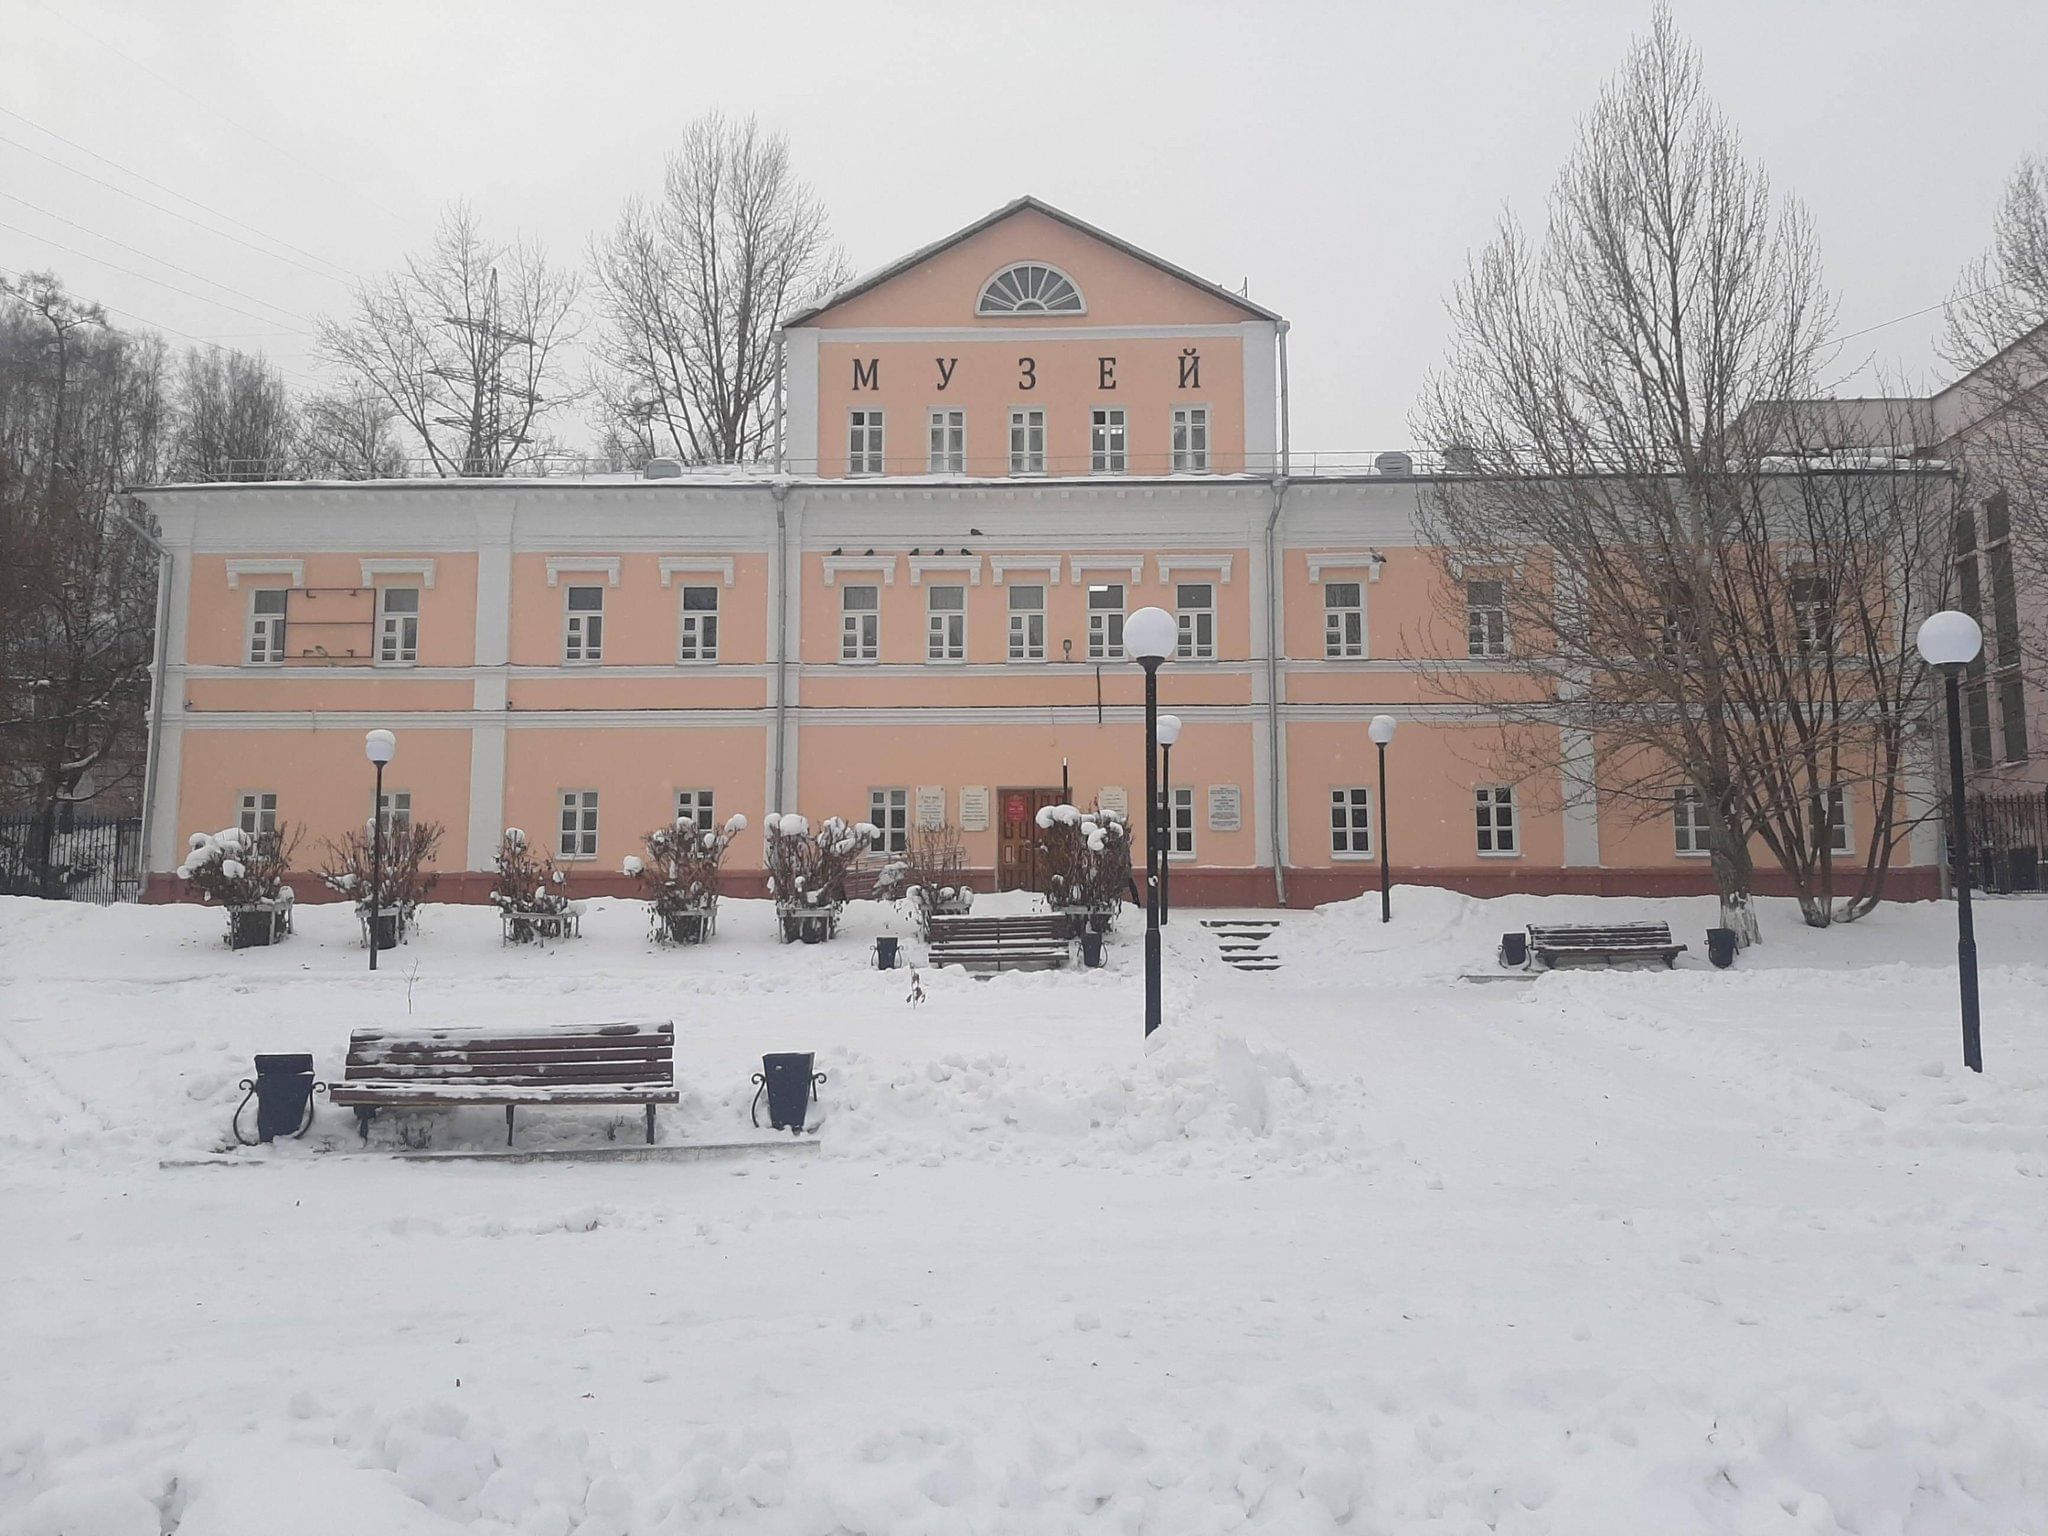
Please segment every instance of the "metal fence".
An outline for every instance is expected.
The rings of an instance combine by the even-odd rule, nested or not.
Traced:
[[[1989,892],[2037,892],[2047,889],[2048,867],[2048,787],[2038,791],[2027,790],[1971,794],[1966,801],[1976,885]]]
[[[43,822],[35,812],[0,812],[0,894],[38,896],[103,904],[139,899],[142,883],[141,818],[104,816],[65,807],[45,841]]]

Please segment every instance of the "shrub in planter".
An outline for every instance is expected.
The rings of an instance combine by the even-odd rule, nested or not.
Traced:
[[[770,895],[775,899],[782,940],[816,942],[833,937],[845,898],[845,879],[857,860],[880,838],[879,829],[868,823],[851,824],[832,816],[814,830],[806,818],[796,813],[770,813],[763,819]]]
[[[407,823],[387,829],[382,840],[381,877],[377,884],[377,910],[392,939],[379,947],[389,948],[416,926],[416,912],[439,879],[427,866],[433,862],[445,833],[439,822]],[[323,885],[354,900],[367,942],[372,876],[379,866],[367,821],[363,829],[350,832],[342,841],[325,840],[326,861],[318,872]]]
[[[529,942],[549,937],[561,937],[575,933],[575,926],[566,920],[575,908],[566,891],[566,877],[549,856],[535,852],[521,829],[507,828],[494,861],[496,871],[489,899],[504,916],[506,937],[514,942]]]
[[[228,942],[235,948],[274,943],[290,931],[291,893],[285,882],[299,837],[298,830],[280,822],[273,831],[251,834],[233,826],[212,834],[194,833],[188,841],[188,854],[175,873],[188,893],[204,903],[225,909],[230,915]]]
[[[679,818],[672,827],[658,829],[643,836],[645,857],[630,856],[624,861],[623,872],[636,881],[649,900],[651,932],[656,942],[665,944],[702,942],[714,931],[722,862],[733,840],[748,826],[745,816],[734,815],[717,831],[702,830],[693,819]]]
[[[959,831],[949,823],[933,828],[921,829],[913,835],[903,865],[902,887],[922,937],[928,938],[930,921],[933,915],[963,915],[970,912],[975,893],[965,880],[966,855]]]
[[[1112,924],[1131,885],[1131,834],[1126,816],[1097,806],[1085,813],[1070,804],[1041,808],[1036,817],[1046,872],[1045,896],[1054,908],[1078,916],[1099,917]]]

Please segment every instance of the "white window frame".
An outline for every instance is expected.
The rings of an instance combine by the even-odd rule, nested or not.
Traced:
[[[886,472],[884,411],[878,408],[863,407],[850,409],[848,416],[848,472],[850,476],[878,476]]]
[[[1828,850],[1832,857],[1853,857],[1856,852],[1851,805],[1846,787],[1838,785],[1830,789],[1828,800],[1829,826],[1830,836]]]
[[[1167,805],[1167,846],[1169,859],[1193,862],[1196,857],[1195,785],[1169,786]]]
[[[1833,654],[1836,639],[1835,608],[1833,585],[1826,577],[1810,571],[1794,571],[1788,578],[1788,599],[1792,612],[1795,646],[1801,656],[1825,657]],[[1819,588],[1820,597],[1801,597],[1800,587],[1807,584]]]
[[[599,665],[603,661],[605,585],[573,582],[563,588],[563,664],[574,666]],[[577,592],[592,592],[598,593],[598,606],[594,609],[577,609],[572,607]],[[593,632],[591,620],[596,624]]]
[[[1120,474],[1128,472],[1128,421],[1126,408],[1120,407],[1093,407],[1090,414],[1090,472],[1097,474]]]
[[[967,470],[966,412],[963,408],[933,407],[928,410],[928,474],[965,474]]]
[[[246,834],[256,836],[275,831],[277,826],[278,792],[258,790],[243,792],[238,796],[237,826]]]
[[[675,803],[675,822],[679,824],[687,819],[699,831],[716,831],[715,806],[715,792],[708,788],[684,788],[676,790]]]
[[[379,800],[378,815],[385,838],[391,838],[404,829],[409,829],[412,822],[412,795],[409,790],[387,789]]]
[[[1176,659],[1184,661],[1214,660],[1217,654],[1216,635],[1217,616],[1216,587],[1213,582],[1181,582],[1175,584]],[[1193,588],[1201,588],[1208,593],[1207,602],[1191,606],[1183,596]]]
[[[1038,663],[1046,660],[1047,638],[1047,583],[1012,583],[1006,587],[1007,637],[1007,660],[1018,663]],[[1019,608],[1016,595],[1020,590],[1036,591],[1036,605]],[[1034,620],[1036,634],[1033,638]]]
[[[1506,601],[1506,578],[1490,576],[1471,576],[1464,579],[1464,593],[1467,624],[1467,658],[1475,660],[1495,660],[1509,657],[1511,650]],[[1474,588],[1480,584],[1500,587],[1501,601],[1497,604],[1481,604],[1474,601]]]
[[[1128,612],[1128,586],[1118,582],[1088,583],[1086,590],[1088,659],[1094,662],[1124,660],[1123,632]],[[1117,593],[1117,605],[1113,608],[1096,606],[1094,599],[1097,592]]]
[[[1696,788],[1681,785],[1672,793],[1672,809],[1675,856],[1683,858],[1706,857],[1711,855],[1711,824],[1704,798]]]
[[[1330,792],[1331,813],[1330,836],[1331,858],[1336,861],[1363,860],[1373,857],[1375,848],[1373,803],[1374,793],[1368,786],[1332,786]]]
[[[1365,583],[1355,579],[1346,581],[1330,580],[1323,581],[1325,659],[1363,659],[1367,657]],[[1353,604],[1338,604],[1333,599],[1333,590],[1348,587],[1357,597]],[[1347,632],[1355,626],[1355,639]]]
[[[1475,851],[1480,858],[1517,858],[1522,856],[1521,827],[1518,796],[1515,786],[1511,785],[1483,785],[1474,787],[1475,827]],[[1509,847],[1500,847],[1504,830]],[[1483,846],[1490,838],[1493,847]],[[1503,809],[1506,814],[1504,823],[1501,815]]]
[[[382,666],[417,666],[422,601],[422,587],[403,585],[377,587],[378,636],[376,664]],[[411,612],[390,608],[390,598],[397,593],[405,593],[413,601]],[[409,644],[406,632],[407,619],[410,623]]]
[[[908,852],[910,817],[910,790],[903,787],[873,787],[870,791],[870,823],[879,829],[880,836],[874,846],[876,851],[886,854],[899,854]]]
[[[855,665],[869,665],[879,661],[881,584],[875,583],[852,583],[841,586],[841,663]],[[872,593],[874,602],[872,608],[852,608],[849,600],[858,592]]]
[[[679,665],[704,665],[717,663],[721,598],[717,584],[689,583],[679,585],[677,660]],[[691,609],[688,604],[692,592],[711,594],[710,608]]]
[[[1009,413],[1009,462],[1011,476],[1047,474],[1047,425],[1045,408],[1035,407],[1013,407]],[[1023,447],[1019,447],[1021,433]]]
[[[927,661],[936,664],[961,664],[967,660],[968,585],[962,582],[927,584]],[[958,593],[958,607],[941,609],[936,603],[939,593]]]
[[[562,860],[592,860],[598,855],[600,792],[594,789],[572,789],[561,791],[558,798],[557,857]]]
[[[1211,460],[1210,433],[1210,409],[1205,403],[1172,406],[1170,434],[1170,472],[1175,474],[1192,473],[1208,473]]]
[[[244,658],[244,664],[256,666],[280,666],[284,664],[286,653],[290,587],[256,587],[250,591]],[[258,613],[259,600],[276,594],[282,601],[276,614]],[[262,654],[258,654],[260,641]]]

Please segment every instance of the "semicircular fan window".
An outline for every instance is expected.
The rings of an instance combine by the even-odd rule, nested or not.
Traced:
[[[983,315],[1018,314],[1080,314],[1086,312],[1082,296],[1072,281],[1056,269],[1040,263],[1020,263],[1000,271],[982,290],[976,313]]]

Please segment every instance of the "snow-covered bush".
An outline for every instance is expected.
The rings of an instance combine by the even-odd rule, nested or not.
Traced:
[[[503,912],[519,916],[554,916],[566,912],[571,905],[565,888],[567,879],[548,856],[533,850],[521,829],[507,828],[494,861],[496,871],[490,895],[491,902]],[[534,927],[514,924],[511,930],[515,937],[533,935]]]
[[[963,914],[971,909],[974,893],[965,880],[966,854],[959,830],[948,823],[914,832],[901,867],[903,898],[908,902],[921,931],[928,936],[930,919],[934,913]]]
[[[749,825],[743,815],[734,815],[715,831],[702,830],[691,818],[680,818],[670,827],[659,828],[644,835],[645,857],[630,856],[624,861],[623,872],[636,881],[649,900],[651,925],[658,940],[674,937],[677,931],[672,919],[698,913],[704,920],[698,931],[708,927],[717,907],[721,866],[733,841]]]
[[[814,831],[808,819],[796,813],[769,813],[764,819],[765,847],[770,892],[784,921],[784,935],[792,936],[791,921],[801,913],[825,913],[832,928],[846,899],[845,879],[858,860],[880,837],[879,829],[869,823],[850,824],[837,817],[829,817]]]
[[[206,904],[235,908],[278,898],[284,891],[292,854],[299,840],[299,830],[281,822],[271,831],[251,834],[236,826],[213,833],[194,833],[188,841],[188,854],[175,873],[188,892]]]
[[[1041,808],[1036,817],[1046,882],[1044,892],[1053,907],[1116,914],[1131,884],[1132,842],[1128,819],[1121,813],[1097,806],[1086,812],[1065,804]]]
[[[411,822],[387,829],[382,840],[381,862],[376,857],[367,820],[363,828],[350,833],[340,841],[325,840],[326,861],[318,873],[325,886],[353,900],[359,912],[368,913],[373,873],[377,873],[377,906],[381,912],[397,912],[404,927],[412,925],[416,911],[437,882],[439,875],[426,867],[433,862],[446,831],[436,822]]]

